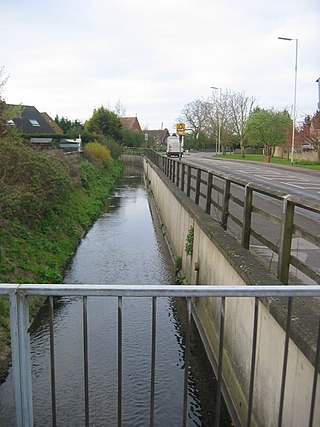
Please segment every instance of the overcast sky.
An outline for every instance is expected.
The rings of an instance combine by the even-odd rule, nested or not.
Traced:
[[[83,121],[91,117],[94,108],[102,106],[112,109],[120,101],[125,108],[127,116],[137,116],[142,127],[152,129],[173,128],[185,104],[200,98],[207,99],[212,93],[211,86],[243,92],[255,98],[262,108],[292,109],[294,89],[295,41],[278,41],[277,36],[299,39],[298,60],[297,108],[298,119],[317,110],[318,90],[316,81],[320,76],[320,0],[182,0],[58,0],[54,1],[32,0],[0,0],[0,63],[9,77],[3,95],[7,103],[20,103],[34,106],[41,111],[45,111],[54,118],[56,114]]]

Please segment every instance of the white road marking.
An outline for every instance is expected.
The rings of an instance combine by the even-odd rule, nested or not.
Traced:
[[[242,166],[238,165],[235,171],[248,175],[253,175],[253,176],[270,182],[274,181],[278,181],[279,183],[287,186],[296,188],[300,190],[313,190],[315,194],[320,194],[320,183],[315,183],[306,177],[298,177],[295,175],[289,175],[285,172],[282,172],[278,170],[262,170],[262,168],[258,166],[248,166],[250,165]],[[230,163],[226,163],[222,166],[230,167]]]

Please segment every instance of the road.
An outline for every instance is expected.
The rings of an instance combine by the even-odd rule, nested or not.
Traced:
[[[265,185],[267,187],[283,191],[287,194],[295,195],[303,200],[320,203],[320,171],[309,170],[290,166],[283,166],[270,163],[261,163],[249,161],[227,159],[227,154],[225,158],[214,158],[212,153],[198,152],[185,155],[184,160],[197,166],[213,169],[213,171],[217,171],[248,180],[248,182],[254,182]]]

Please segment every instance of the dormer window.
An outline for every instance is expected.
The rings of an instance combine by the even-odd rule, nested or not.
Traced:
[[[12,119],[8,119],[10,120],[7,120],[7,125],[14,126],[15,124],[13,120]]]
[[[38,121],[34,119],[29,119],[29,121],[32,125],[32,126],[36,127],[40,127],[40,125]]]

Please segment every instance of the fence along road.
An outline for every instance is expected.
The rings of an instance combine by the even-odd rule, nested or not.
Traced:
[[[307,206],[309,202],[319,204],[320,200],[320,173],[316,171],[262,163],[213,158],[211,154],[201,152],[192,154],[186,158],[187,163],[191,163],[201,167],[208,167],[216,172],[227,173],[227,176],[232,176],[243,179],[247,182],[261,184],[267,189],[279,191],[286,195],[292,195]],[[292,254],[297,257],[303,262],[319,271],[320,259],[319,241],[315,244],[298,235],[292,235]],[[320,233],[320,214],[298,207],[295,211],[296,224],[319,237]],[[253,238],[250,249],[266,260],[270,266],[270,270],[277,271],[277,256],[272,249]],[[278,200],[271,200],[267,196],[258,195],[257,201],[265,211],[281,217],[282,213],[282,206]],[[275,225],[269,222],[264,222],[254,219],[255,225],[262,230],[275,245],[279,246],[280,236]],[[314,280],[310,280],[307,276],[295,268],[290,269],[290,283],[300,284],[304,283],[313,284]],[[237,238],[241,240],[234,227],[230,225],[230,229]]]
[[[246,248],[253,252],[263,260],[269,270],[275,274],[285,284],[320,284],[320,208],[319,197],[315,196],[317,187],[305,191],[303,199],[301,189],[297,189],[292,186],[287,186],[278,179],[270,186],[270,180],[266,183],[266,179],[257,177],[259,170],[256,164],[252,173],[247,173],[252,166],[245,162],[245,167],[241,162],[201,159],[193,155],[187,156],[181,161],[166,158],[150,150],[147,155],[174,183],[236,238]],[[305,173],[311,180],[320,181],[319,174],[313,172],[311,174]],[[259,164],[264,173],[271,170],[270,165]],[[295,179],[301,181],[301,175],[300,170]],[[238,170],[240,162],[242,169]],[[280,172],[278,167],[275,172]],[[289,176],[283,176],[283,180]]]
[[[214,170],[234,175],[247,180],[263,184],[268,187],[301,197],[302,200],[312,200],[319,203],[320,197],[320,172],[315,170],[310,170],[288,166],[283,166],[270,163],[265,163],[241,160],[235,160],[229,159],[227,154],[225,159],[215,158],[209,153],[200,152],[198,153],[192,153],[184,158],[186,162],[202,167],[208,167]]]

